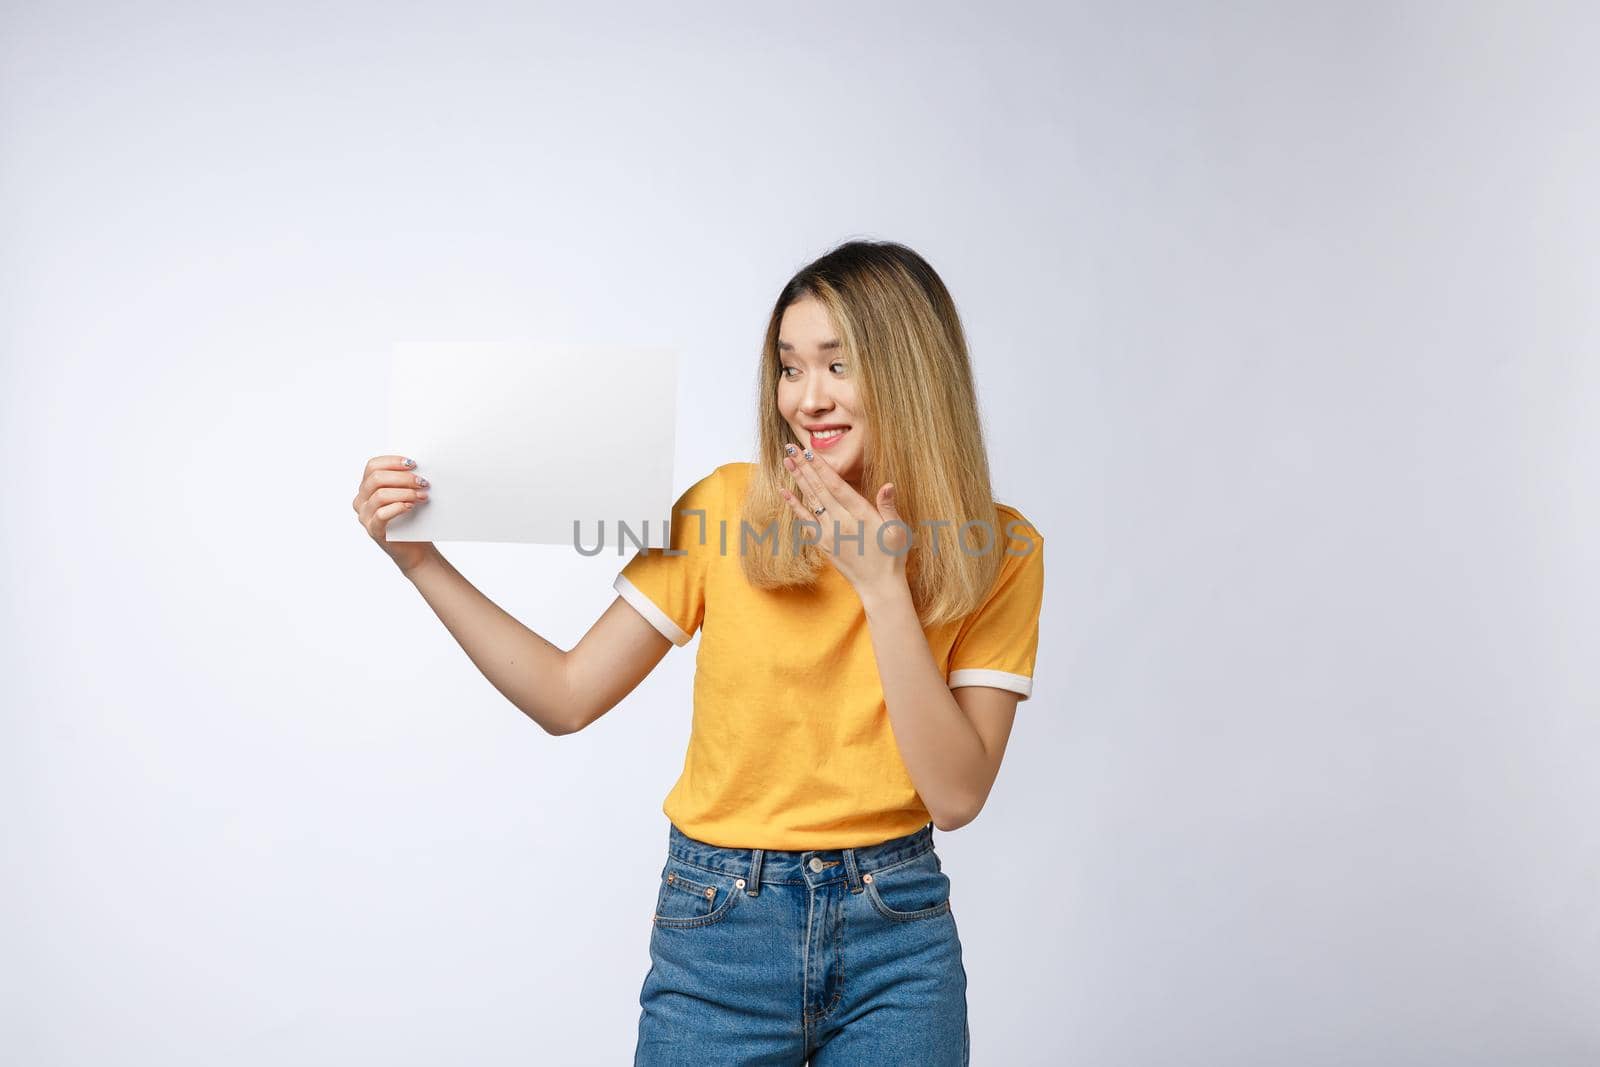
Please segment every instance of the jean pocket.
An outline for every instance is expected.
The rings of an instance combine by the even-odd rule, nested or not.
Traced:
[[[902,922],[934,917],[950,912],[950,880],[942,871],[942,864],[934,849],[928,849],[914,858],[861,875],[865,891],[874,909],[890,920]]]
[[[663,868],[653,922],[656,926],[678,928],[704,926],[718,922],[726,916],[744,890],[745,879],[688,865],[670,858]]]

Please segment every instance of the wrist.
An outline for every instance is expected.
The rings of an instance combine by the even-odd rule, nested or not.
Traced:
[[[406,578],[414,583],[440,563],[443,558],[434,545],[429,544],[428,549],[419,559],[408,565],[400,565],[399,569]]]
[[[891,577],[883,578],[858,586],[857,591],[869,616],[885,608],[912,603],[912,599],[908,582],[903,573],[897,573]]]

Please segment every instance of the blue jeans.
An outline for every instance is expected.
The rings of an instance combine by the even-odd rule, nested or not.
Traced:
[[[635,1067],[718,1064],[843,1067],[915,1064],[921,1067],[965,1067],[969,1061],[965,966],[950,900],[950,885],[934,848],[931,823],[908,835],[857,848],[787,851],[719,847],[690,837],[669,822],[668,850],[652,922],[649,971],[643,981]]]

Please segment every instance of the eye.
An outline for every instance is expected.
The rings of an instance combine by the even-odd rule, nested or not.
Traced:
[[[797,368],[786,366],[781,366],[778,371],[780,379],[791,380],[790,371],[797,371]],[[830,364],[830,369],[845,367],[844,361],[835,361]],[[845,372],[841,371],[837,373],[843,374]]]

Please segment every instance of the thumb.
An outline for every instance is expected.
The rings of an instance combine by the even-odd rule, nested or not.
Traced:
[[[879,511],[885,519],[898,518],[895,493],[893,483],[886,483],[880,490],[878,496]]]

